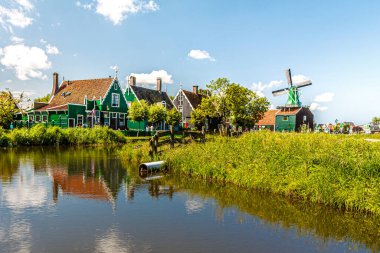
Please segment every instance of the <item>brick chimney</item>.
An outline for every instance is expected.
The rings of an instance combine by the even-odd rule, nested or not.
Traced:
[[[194,85],[193,88],[193,93],[198,94],[198,86]]]
[[[59,76],[57,72],[54,72],[53,75],[53,86],[51,96],[52,97],[58,92],[59,86],[58,78]]]
[[[157,91],[161,92],[162,88],[162,79],[161,78],[157,78]]]
[[[129,85],[132,86],[136,86],[136,77],[132,76],[130,76],[129,81]]]

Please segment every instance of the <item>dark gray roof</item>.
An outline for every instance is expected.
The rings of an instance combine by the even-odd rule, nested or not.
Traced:
[[[200,103],[201,105],[202,98],[206,97],[206,95],[198,94],[200,93],[196,94],[196,93],[184,90],[182,90],[185,95],[194,109],[196,109],[197,108]]]
[[[149,104],[161,103],[162,101],[166,101],[166,106],[168,110],[171,110],[174,106],[171,100],[167,94],[166,92],[155,90],[137,86],[130,86],[133,91],[139,100],[144,100]]]

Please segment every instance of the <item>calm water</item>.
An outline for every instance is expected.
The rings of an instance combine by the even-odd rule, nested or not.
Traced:
[[[187,178],[178,178],[168,176],[154,180],[140,178],[133,166],[126,166],[112,150],[39,148],[26,150],[0,150],[0,252],[259,252],[377,252],[380,248],[380,219],[362,214],[345,213],[325,207],[296,202],[280,197],[237,188],[232,186],[218,186],[203,182],[195,182]]]

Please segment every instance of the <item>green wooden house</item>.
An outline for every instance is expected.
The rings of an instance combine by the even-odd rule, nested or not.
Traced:
[[[71,127],[90,127],[97,125],[109,126],[113,129],[118,129],[122,130],[126,129],[127,121],[128,105],[117,77],[82,80],[70,80],[62,81],[59,85],[58,78],[58,73],[53,73],[53,87],[49,103],[34,103],[33,107],[24,114],[21,123],[30,126],[40,123],[52,126]]]
[[[281,108],[272,110],[268,110],[264,115],[262,119],[256,124],[256,128],[261,129],[267,129],[273,131],[284,132],[282,131],[289,132],[300,131],[302,126],[305,125],[308,129],[313,129],[314,118],[313,114],[308,107],[283,107]]]
[[[124,94],[126,100],[129,106],[133,103],[143,100],[149,105],[160,103],[170,111],[174,107],[173,103],[170,98],[166,92],[162,91],[162,78],[157,78],[157,89],[150,89],[136,85],[136,77],[132,76],[129,79],[129,84]],[[134,129],[145,130],[148,124],[147,120],[139,122],[137,121],[128,120],[127,125],[129,129]],[[159,127],[160,130],[164,129],[168,129],[168,125],[165,124],[165,122],[162,122]]]

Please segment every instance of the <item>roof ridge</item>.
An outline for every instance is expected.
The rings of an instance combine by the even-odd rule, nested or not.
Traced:
[[[61,82],[66,82],[71,81],[69,82],[78,81],[86,81],[99,80],[112,79],[112,80],[115,78],[109,77],[105,78],[99,78],[85,79],[81,79],[69,80],[71,79],[64,80]]]

